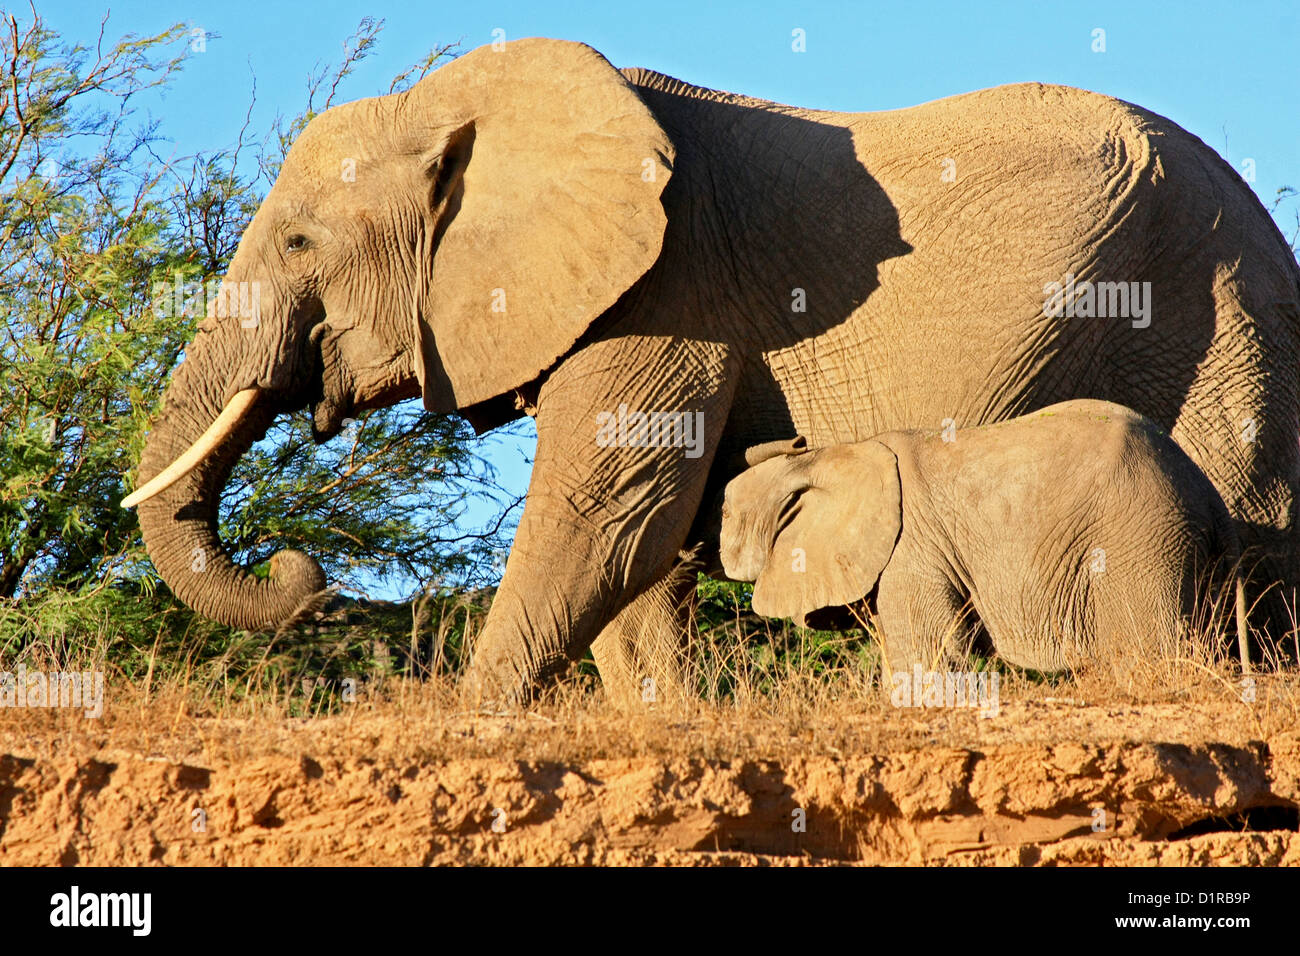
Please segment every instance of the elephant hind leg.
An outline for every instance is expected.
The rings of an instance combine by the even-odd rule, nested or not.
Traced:
[[[696,582],[695,567],[684,552],[673,568],[625,606],[601,632],[591,646],[607,699],[620,710],[633,711],[654,704],[661,706],[677,704],[692,696],[686,659],[688,634]]]

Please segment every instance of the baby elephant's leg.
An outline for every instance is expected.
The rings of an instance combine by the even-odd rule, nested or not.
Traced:
[[[962,661],[970,648],[976,622],[967,601],[948,579],[935,572],[922,572],[896,567],[892,562],[882,575],[878,586],[875,621],[876,635],[881,644],[887,671],[912,670],[917,663],[926,671],[946,670],[951,663]]]

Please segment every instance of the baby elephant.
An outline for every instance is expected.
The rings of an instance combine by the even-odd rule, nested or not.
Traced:
[[[1216,584],[1234,579],[1237,634],[1243,669],[1249,670],[1244,593],[1237,570],[1238,544],[1226,507],[1206,476],[1157,425],[1124,406],[1093,400],[1068,401],[1003,423],[944,433],[912,431],[886,433],[866,441],[807,451],[801,442],[741,473],[725,489],[720,540],[723,569],[732,580],[755,581],[752,604],[756,613],[804,622],[809,614],[866,601],[892,670],[932,665],[965,654],[980,625],[996,653],[1014,665],[1044,672],[1061,671],[1121,650],[1144,655],[1173,649],[1192,623],[1219,628],[1226,617]]]

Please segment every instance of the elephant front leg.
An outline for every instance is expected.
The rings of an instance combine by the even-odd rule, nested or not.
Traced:
[[[686,539],[702,497],[709,468],[728,414],[734,377],[725,345],[663,336],[621,336],[595,341],[565,361],[544,384],[538,396],[537,452],[525,507],[501,584],[465,677],[465,691],[471,702],[521,702],[530,699],[545,681],[563,673],[634,598],[668,573]]]
[[[905,555],[890,564],[882,575],[878,587],[874,625],[882,656],[882,672],[886,687],[890,686],[895,672],[910,673],[919,665],[923,671],[935,671],[962,660],[970,649],[975,622],[970,606],[946,578],[929,568],[923,570],[909,567]]]

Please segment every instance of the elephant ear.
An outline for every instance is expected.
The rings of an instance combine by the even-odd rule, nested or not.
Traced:
[[[766,546],[766,551],[746,569],[756,581],[751,605],[756,613],[770,617],[788,617],[803,625],[808,614],[824,608],[846,606],[869,595],[891,557],[901,531],[902,519],[901,489],[896,454],[878,441],[833,446],[801,456],[770,460],[742,474],[728,489],[729,501],[723,529],[729,519],[760,523],[763,529],[751,543]]]
[[[424,125],[432,204],[441,206],[426,281],[415,310],[420,351],[417,369],[427,410],[445,412],[486,401],[532,381],[571,348],[588,327],[653,265],[661,249],[667,219],[660,200],[674,158],[673,144],[628,81],[597,52],[581,43],[542,39],[526,39],[475,50],[431,74],[406,93],[406,109]]]

